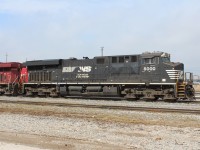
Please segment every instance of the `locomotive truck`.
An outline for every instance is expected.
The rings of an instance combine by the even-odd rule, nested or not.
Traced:
[[[182,63],[170,61],[170,54],[163,52],[147,52],[142,54],[132,55],[104,56],[98,56],[91,59],[87,57],[83,57],[83,59],[72,58],[66,59],[41,60],[31,61],[27,61],[22,65],[28,70],[28,81],[23,83],[22,93],[28,96],[70,96],[93,97],[122,97],[128,99],[144,99],[155,100],[159,99],[170,100],[179,100],[194,99],[193,77],[192,73],[184,72],[184,64]]]

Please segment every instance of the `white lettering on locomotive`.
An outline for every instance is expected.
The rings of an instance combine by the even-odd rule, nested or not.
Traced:
[[[77,67],[78,73],[79,72],[91,72],[92,68],[91,66],[84,66],[78,67],[79,66],[75,66],[73,67],[63,67],[62,73],[63,72],[70,72],[68,73],[73,72],[74,72]]]
[[[154,67],[144,67],[142,72],[147,72],[145,71],[150,72],[157,70],[156,69],[155,65]]]
[[[87,74],[78,74],[77,73],[76,78],[89,78],[89,75]]]
[[[73,71],[77,68],[75,67],[63,67],[62,73],[63,72],[75,72]]]
[[[91,72],[92,68],[91,66],[82,66],[81,68],[80,66],[78,72]]]

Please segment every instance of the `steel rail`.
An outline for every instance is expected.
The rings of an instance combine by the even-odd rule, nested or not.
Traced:
[[[200,110],[198,109],[181,109],[167,108],[163,108],[145,107],[139,107],[121,106],[103,105],[96,105],[80,104],[62,103],[48,102],[24,101],[18,101],[4,100],[0,100],[0,103],[18,104],[32,105],[47,106],[67,107],[73,107],[90,108],[108,109],[117,110],[121,110],[138,111],[151,112],[168,113],[179,113],[196,114],[200,114]]]

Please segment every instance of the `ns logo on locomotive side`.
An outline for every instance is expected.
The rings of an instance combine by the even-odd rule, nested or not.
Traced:
[[[23,69],[26,68],[28,73],[27,75],[28,81],[21,80],[20,76],[18,79],[20,85],[24,86],[17,90],[28,96],[71,96],[114,97],[123,97],[127,99],[157,99],[161,98],[165,100],[175,100],[180,99],[182,100],[194,98],[193,79],[193,74],[184,72],[184,65],[178,62],[176,63],[170,61],[170,56],[168,53],[160,52],[155,52],[151,53],[147,52],[142,54],[136,55],[105,56],[95,57],[92,59],[87,58],[81,59],[72,58],[68,59],[43,60],[33,61],[28,61],[23,64]],[[13,89],[10,83],[10,86],[3,89],[0,86],[1,93],[12,93]]]

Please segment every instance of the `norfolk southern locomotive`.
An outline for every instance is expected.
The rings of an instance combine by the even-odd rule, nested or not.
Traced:
[[[107,97],[123,97],[127,99],[151,99],[155,100],[161,98],[165,100],[190,99],[194,99],[194,90],[192,84],[193,80],[192,77],[192,73],[184,73],[184,65],[181,63],[175,63],[170,61],[170,56],[168,53],[160,52],[155,52],[151,53],[147,52],[139,55],[131,55],[109,56],[94,57],[92,60],[87,57],[80,59],[73,58],[67,59],[46,60],[32,61],[28,61],[24,64],[28,70],[28,82],[24,84],[23,93],[29,96],[39,95],[40,96],[68,96]]]

